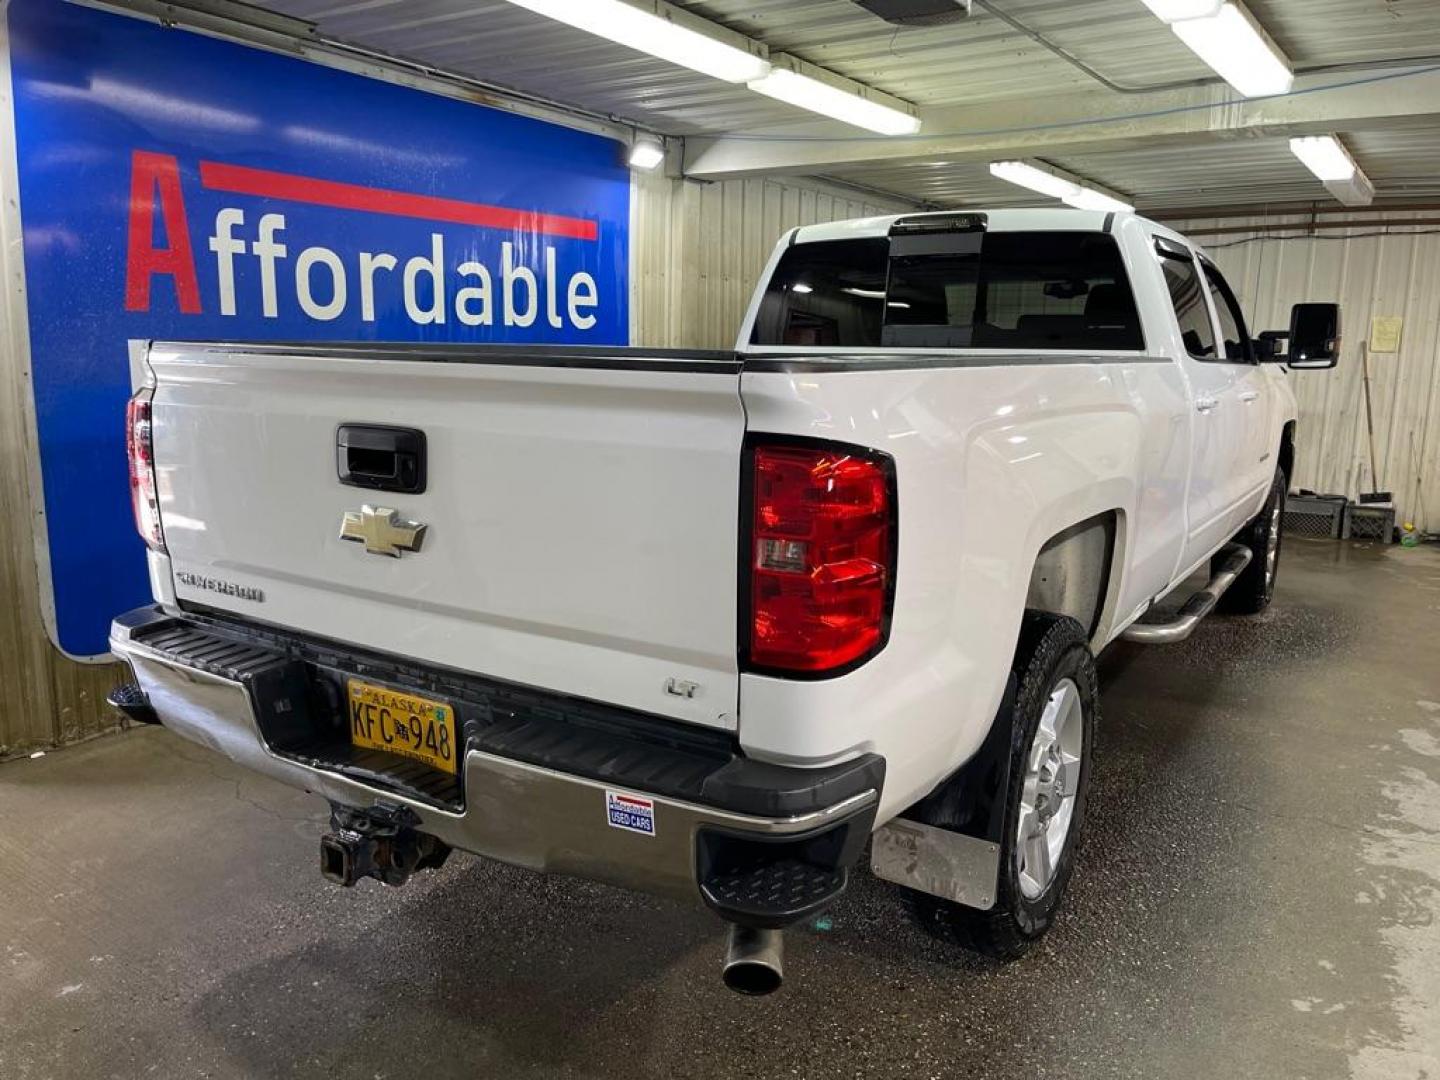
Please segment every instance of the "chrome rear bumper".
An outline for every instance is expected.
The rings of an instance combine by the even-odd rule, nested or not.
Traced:
[[[868,835],[879,799],[876,787],[861,790],[828,806],[792,816],[757,816],[624,787],[620,792],[654,802],[653,835],[613,827],[608,820],[606,791],[616,792],[616,785],[468,748],[463,761],[464,808],[451,810],[272,752],[262,735],[251,693],[241,680],[220,677],[148,646],[140,632],[150,619],[174,619],[156,609],[142,609],[115,620],[110,641],[112,651],[129,665],[160,721],[176,734],[214,750],[240,765],[343,806],[366,809],[380,802],[407,807],[419,820],[418,828],[453,847],[538,871],[566,873],[647,892],[694,899],[699,896],[699,839],[705,831],[771,843],[818,835],[844,824]],[[865,836],[846,844],[858,853]]]

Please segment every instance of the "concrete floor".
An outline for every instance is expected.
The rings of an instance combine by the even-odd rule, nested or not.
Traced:
[[[911,927],[893,890],[863,875],[826,921],[790,935],[785,990],[770,999],[739,999],[719,986],[719,928],[704,912],[566,879],[544,879],[465,856],[402,890],[332,888],[315,872],[324,812],[305,797],[244,773],[161,730],[141,730],[0,768],[0,1077],[505,1077],[1355,1077],[1391,1080],[1440,1074],[1440,551],[1289,541],[1276,606],[1260,620],[1211,619],[1188,644],[1147,650],[1126,645],[1108,652],[1090,830],[1062,923],[1032,956],[1003,968],[945,949]]]

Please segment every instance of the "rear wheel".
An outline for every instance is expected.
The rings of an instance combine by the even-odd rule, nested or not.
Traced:
[[[927,894],[909,892],[912,909],[921,925],[937,936],[998,959],[1009,960],[1021,956],[1052,925],[1072,870],[1084,819],[1090,756],[1099,708],[1094,663],[1083,628],[1074,619],[1043,613],[1027,613],[1013,669],[1018,683],[1011,715],[998,717],[997,723],[1009,722],[1012,731],[1010,771],[995,906],[985,912]],[[936,827],[954,828],[963,814],[965,794],[954,780],[918,807],[915,816]]]
[[[1235,537],[1235,541],[1248,547],[1252,554],[1251,561],[1221,598],[1218,607],[1222,612],[1245,615],[1258,614],[1268,607],[1273,597],[1280,559],[1282,542],[1282,517],[1288,481],[1283,470],[1277,469],[1266,501],[1259,514]]]

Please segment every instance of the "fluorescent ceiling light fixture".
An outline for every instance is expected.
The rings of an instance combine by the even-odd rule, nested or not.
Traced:
[[[1128,212],[1134,210],[1134,206],[1120,195],[1053,167],[1022,161],[990,162],[989,170],[993,176],[1025,188],[1059,199],[1073,208],[1110,212]]]
[[[813,287],[805,283],[795,283],[790,287],[793,292],[801,294],[808,294],[813,292]]]
[[[640,135],[635,138],[631,148],[628,160],[630,167],[642,170],[652,170],[664,160],[665,154],[663,143],[658,137],[647,135]]]
[[[1237,91],[1247,97],[1261,97],[1288,93],[1292,87],[1294,76],[1288,60],[1246,9],[1232,0],[1226,0],[1214,14],[1195,18],[1188,18],[1170,22],[1172,31],[1201,59]]]
[[[1290,149],[1320,181],[1349,180],[1357,170],[1356,163],[1337,138],[1331,135],[1290,138]]]
[[[1332,135],[1290,138],[1290,149],[1324,185],[1337,200],[1348,206],[1366,206],[1373,201],[1374,187],[1340,141]]]
[[[907,103],[789,56],[777,55],[772,58],[772,69],[767,75],[748,83],[750,89],[767,96],[882,135],[912,135],[918,133],[922,124],[913,107]]]
[[[628,47],[727,82],[746,83],[764,77],[771,67],[761,44],[657,0],[628,3],[623,0],[509,0],[513,4]]]
[[[1374,186],[1366,175],[1358,169],[1348,180],[1330,181],[1323,182],[1325,187],[1340,203],[1349,206],[1366,206],[1372,203],[1375,193]]]
[[[1143,0],[1146,6],[1159,18],[1168,24],[1179,20],[1214,16],[1224,4],[1225,0]]]

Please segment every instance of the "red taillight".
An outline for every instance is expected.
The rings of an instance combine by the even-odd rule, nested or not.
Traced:
[[[131,496],[137,530],[150,548],[163,552],[165,548],[159,513],[152,444],[151,396],[153,391],[143,388],[128,402],[126,414],[126,436]]]
[[[753,449],[753,519],[750,525],[749,578],[750,619],[748,660],[752,666],[802,673],[829,673],[869,657],[885,643],[896,555],[893,469],[888,457],[819,444],[815,446],[767,445]]]

